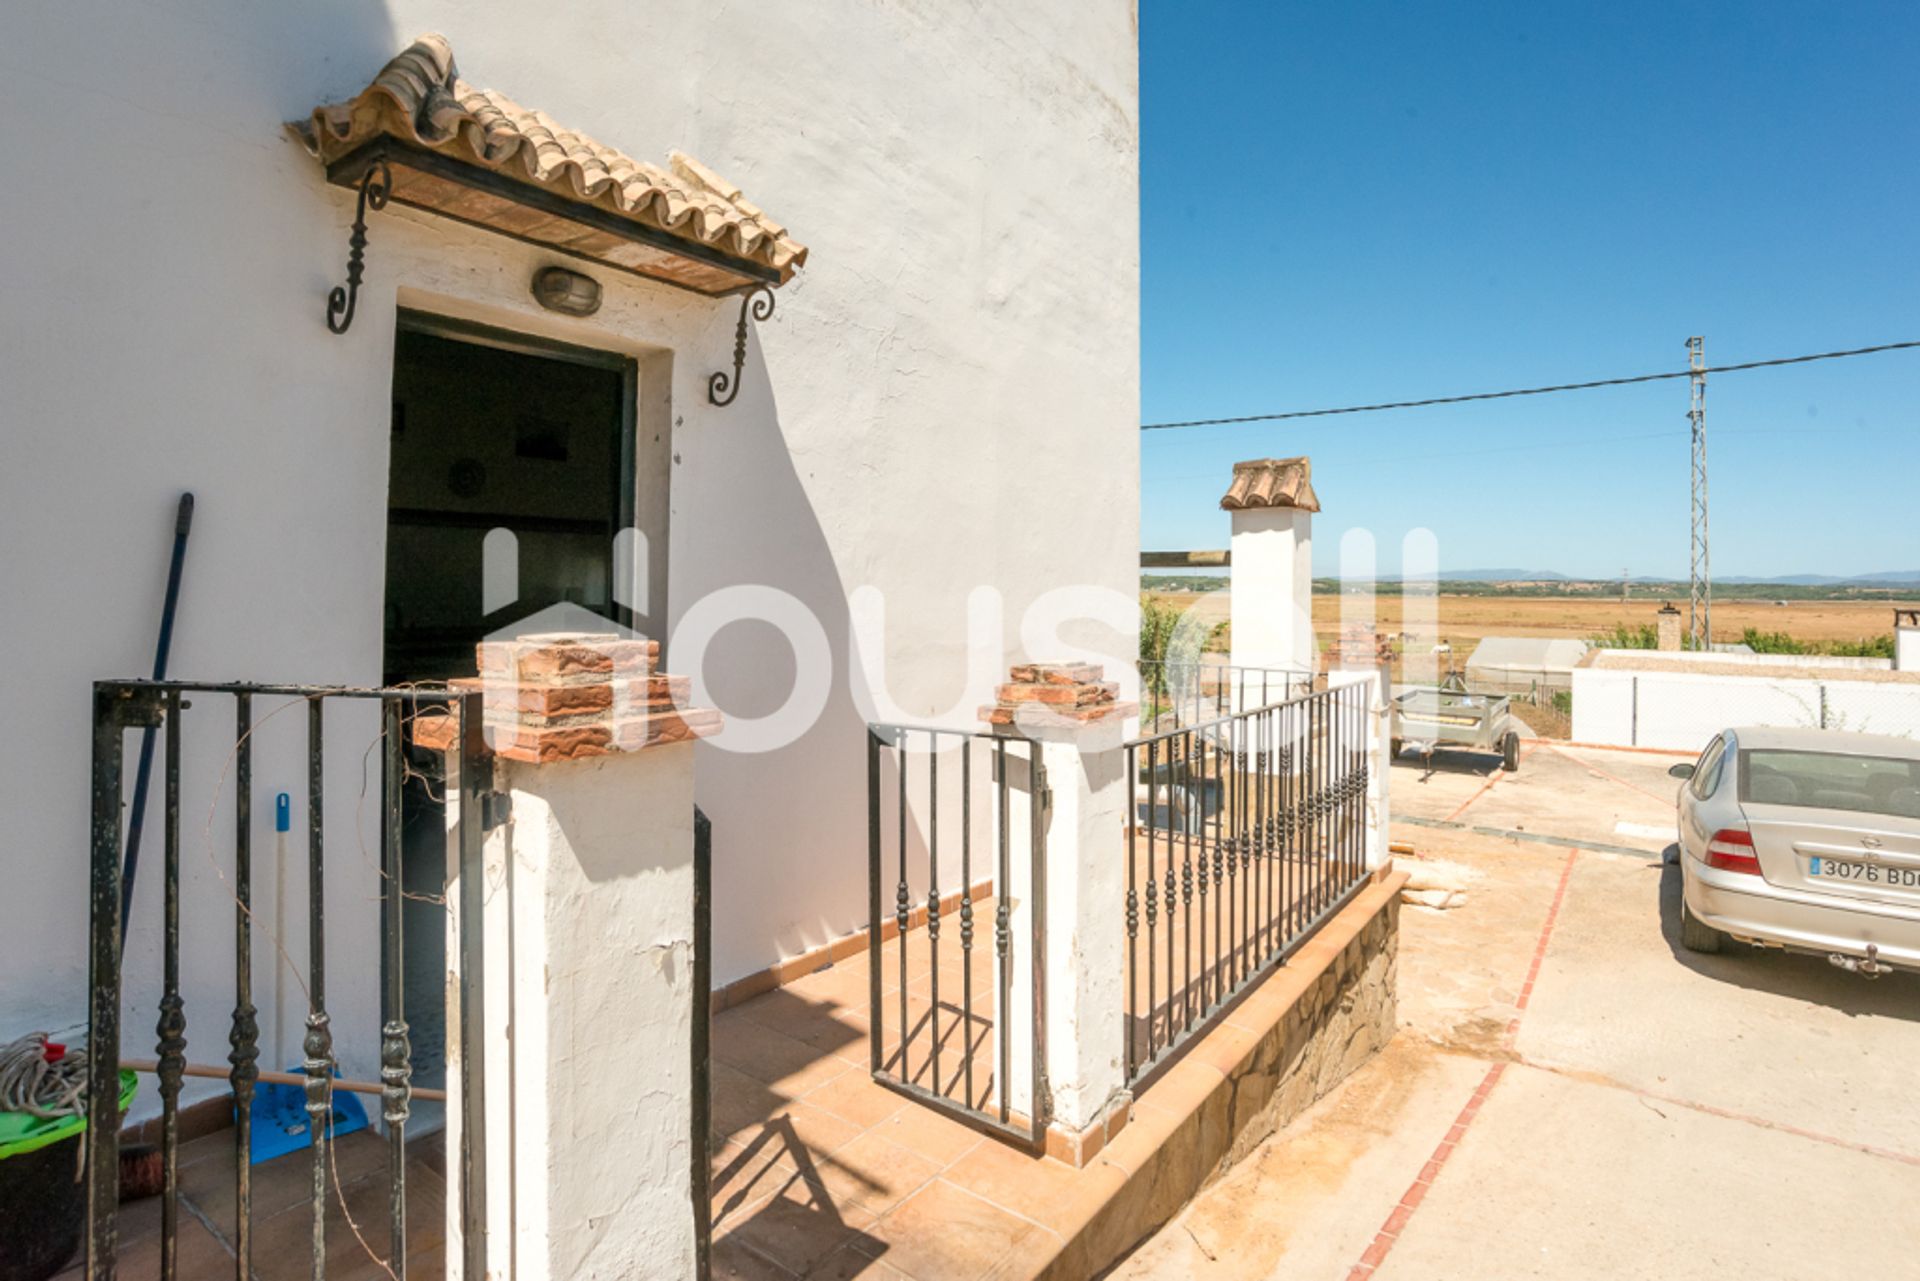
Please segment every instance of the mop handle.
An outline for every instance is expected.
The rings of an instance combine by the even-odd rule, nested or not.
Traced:
[[[123,952],[129,922],[156,741],[156,728],[151,725],[143,729],[131,812],[128,816],[127,840],[122,869],[120,943]],[[194,495],[188,492],[181,494],[178,506],[174,539],[153,668],[153,681],[165,680],[187,543],[194,509]]]
[[[284,1012],[286,1005],[286,972],[288,963],[285,958],[286,900],[286,872],[288,835],[291,825],[291,798],[288,792],[279,792],[275,801],[275,840],[276,858],[274,928],[276,945],[283,954],[275,966],[274,1051],[276,1057],[284,1053]]]

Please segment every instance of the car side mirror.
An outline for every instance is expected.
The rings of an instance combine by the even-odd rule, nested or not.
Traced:
[[[1670,777],[1682,780],[1689,780],[1694,776],[1696,766],[1692,763],[1682,763],[1671,766],[1667,772]]]

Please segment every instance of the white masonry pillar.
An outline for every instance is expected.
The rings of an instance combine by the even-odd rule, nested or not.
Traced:
[[[1895,614],[1895,641],[1894,670],[1907,671],[1920,670],[1920,610],[1896,609]]]
[[[484,1037],[478,1065],[485,1102],[485,1276],[518,1281],[694,1275],[697,1213],[692,1196],[692,1031],[694,1006],[709,995],[694,989],[694,739],[718,729],[718,713],[672,707],[685,682],[654,674],[651,643],[598,636],[563,636],[484,645],[482,664],[494,789],[509,798],[505,820],[485,834]],[[450,1260],[463,1251],[460,1146],[462,1068],[457,1037],[450,1037],[447,1237]],[[460,993],[458,920],[449,942],[449,996]],[[457,839],[450,843],[450,872],[459,875]]]
[[[1008,1099],[1015,1113],[1033,1117],[1034,929],[1040,899],[1044,897],[1044,1057],[1050,1112],[1048,1152],[1076,1164],[1099,1149],[1109,1111],[1125,1098],[1125,828],[1127,813],[1122,745],[1125,719],[1138,713],[1137,705],[1115,702],[1115,687],[1089,664],[1038,664],[1016,668],[987,719],[1000,731],[1025,741],[1008,748],[1007,818],[1015,852],[1004,893],[1010,904],[1011,980],[1007,1006],[996,1009],[994,1052],[997,1063],[1000,1036],[1009,1039]],[[1029,843],[1035,804],[1040,806],[1044,884],[1036,887]],[[1037,759],[1046,790],[1036,797],[1031,762]]]
[[[1302,457],[1236,462],[1231,486],[1220,504],[1232,517],[1230,584],[1231,662],[1237,668],[1314,672],[1318,667],[1311,614],[1312,567],[1311,519],[1320,508],[1310,482],[1310,460]]]

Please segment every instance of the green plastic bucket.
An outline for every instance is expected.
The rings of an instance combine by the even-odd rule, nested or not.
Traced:
[[[78,1250],[84,1223],[86,1202],[81,1149],[87,1125],[84,1114],[45,1118],[22,1113],[0,1112],[0,1206],[7,1206],[8,1228],[0,1234],[0,1281],[43,1281],[61,1271]],[[124,1115],[136,1093],[137,1077],[131,1070],[120,1071],[119,1112]]]

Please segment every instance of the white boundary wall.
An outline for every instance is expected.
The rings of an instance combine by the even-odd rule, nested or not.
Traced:
[[[1725,674],[1709,671],[1694,673],[1636,671],[1607,668],[1578,668],[1573,673],[1573,739],[1580,742],[1697,751],[1718,731],[1741,725],[1817,727],[1920,737],[1920,685],[1894,682],[1769,677],[1753,670],[1766,664],[1715,663],[1729,669]],[[1874,660],[1823,660],[1819,666],[1871,664]],[[1813,660],[1795,659],[1796,668],[1813,665]],[[1715,659],[1755,657],[1717,654]]]

